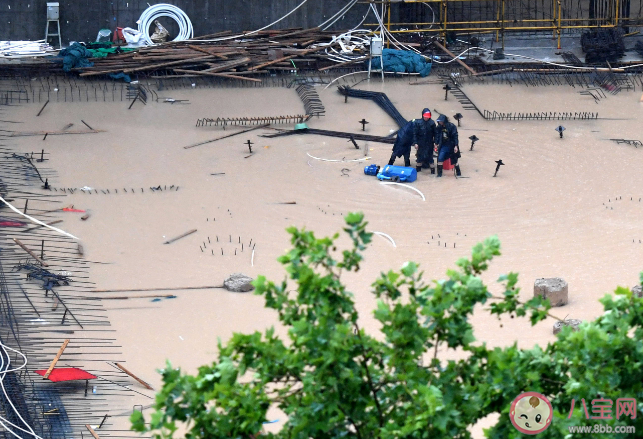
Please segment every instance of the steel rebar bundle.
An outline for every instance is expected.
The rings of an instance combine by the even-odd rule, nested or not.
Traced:
[[[449,90],[456,98],[465,110],[474,110],[478,112],[481,116],[485,117],[484,114],[480,110],[457,85]]]
[[[392,118],[393,118],[400,128],[404,126],[408,121],[403,117],[392,103],[385,93],[359,90],[346,86],[339,86],[338,90],[343,96],[374,100],[373,101],[379,106]]]
[[[23,429],[32,429],[36,434],[43,435],[44,431],[44,420],[42,416],[38,416],[43,410],[34,395],[34,383],[30,376],[23,373],[11,372],[4,372],[22,364],[23,360],[4,347],[6,345],[22,352],[21,340],[11,297],[8,287],[6,277],[1,262],[0,264],[0,363],[0,380],[4,391],[0,393],[0,417]],[[31,438],[29,434],[13,428],[12,432],[21,438]]]
[[[590,112],[548,112],[522,113],[507,113],[485,110],[483,110],[485,119],[494,121],[501,120],[513,121],[532,120],[591,120],[598,119],[598,113]]]
[[[90,292],[95,288],[89,278],[89,263],[79,255],[77,241],[43,227],[35,227],[21,215],[9,209],[2,203],[1,213],[3,222],[17,226],[0,226],[0,385],[6,393],[0,391],[0,417],[15,425],[0,431],[0,438],[34,438],[33,434],[45,439],[65,439],[82,436],[86,424],[98,425],[113,408],[110,400],[115,396],[129,396],[138,391],[124,386],[133,382],[123,371],[113,369],[108,362],[123,362],[119,347],[114,342],[107,317],[99,296]],[[13,145],[2,144],[0,148],[0,195],[21,210],[43,221],[55,220],[61,209],[64,195],[43,190],[40,176],[34,170],[33,161]],[[92,384],[95,391],[87,392],[88,381],[53,382],[38,376],[33,371],[48,369],[64,338],[69,339],[73,349],[65,351],[57,367],[78,367],[98,377]],[[38,173],[54,181],[57,174],[42,166]],[[35,254],[48,264],[46,269],[34,262]],[[109,421],[102,429],[104,435],[109,436]],[[13,238],[19,240],[30,253],[19,247]]]
[[[623,38],[624,32],[622,28],[613,29],[598,29],[584,32],[581,37],[581,46],[583,51],[586,55],[586,63],[596,63],[608,61],[615,62],[624,55],[625,50],[625,46]]]
[[[639,140],[633,139],[609,139],[613,141],[614,141],[618,144],[625,143],[625,144],[634,146],[638,149],[638,146],[643,146],[643,142]]]
[[[243,126],[254,125],[275,124],[298,123],[306,122],[312,118],[312,114],[307,114],[303,115],[292,115],[280,116],[258,117],[249,117],[225,118],[217,117],[216,119],[208,118],[198,119],[196,123],[196,127],[207,126]]]
[[[536,112],[532,113],[522,112],[504,112],[490,111],[485,109],[480,110],[462,90],[462,89],[456,86],[450,90],[458,99],[465,109],[472,110],[476,110],[484,119],[494,121],[500,120],[515,121],[538,120],[589,120],[598,119],[598,112]]]
[[[389,144],[395,144],[395,137],[386,137],[367,135],[356,133],[341,132],[318,129],[314,129],[306,128],[308,129],[290,130],[281,130],[279,133],[266,135],[260,135],[260,137],[272,138],[297,134],[310,134],[341,138],[358,140],[371,141]]]
[[[304,104],[304,107],[306,111],[306,114],[317,116],[324,115],[325,109],[318,94],[315,89],[311,86],[306,84],[300,84],[296,89],[297,93]]]

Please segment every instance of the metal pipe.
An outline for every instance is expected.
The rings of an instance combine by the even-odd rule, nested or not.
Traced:
[[[474,21],[450,21],[449,24],[474,24],[497,23],[499,20],[478,20]],[[520,23],[544,22],[551,23],[553,19],[520,19],[516,18],[515,22]],[[418,22],[410,23],[400,22],[398,23],[391,23],[391,25],[396,26],[428,25],[435,24],[428,22]],[[584,22],[588,21],[588,18],[565,18],[561,20],[564,22],[578,22],[576,21]],[[366,23],[368,24],[363,24],[363,26],[377,26],[377,23]],[[415,32],[419,31],[414,29],[413,31]],[[606,27],[604,25],[600,27]],[[532,28],[526,28],[528,30]]]
[[[518,26],[505,27],[504,31],[525,31],[548,30],[554,30],[558,28],[555,24],[551,26],[517,27]],[[501,30],[501,27],[493,27],[475,28],[451,28],[451,31],[456,32],[469,32],[490,31],[492,32]],[[561,25],[560,29],[583,29],[600,28],[604,29],[609,28],[615,28],[615,25],[596,25],[574,26],[567,26]],[[442,29],[413,29],[411,30],[394,30],[390,33],[400,33],[437,32],[442,32]]]

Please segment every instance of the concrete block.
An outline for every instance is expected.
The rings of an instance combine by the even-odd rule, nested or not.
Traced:
[[[552,307],[563,306],[568,303],[568,284],[561,278],[538,278],[534,284],[534,297],[538,296],[542,296],[545,298],[550,300]]]
[[[573,319],[565,319],[567,320],[556,322],[553,326],[553,334],[555,335],[559,333],[565,325],[566,326],[571,326],[574,331],[577,331],[580,324],[581,324],[581,320]]]
[[[633,293],[634,297],[638,297],[639,298],[643,297],[643,292],[641,284],[636,286],[634,286],[631,290]]]
[[[245,292],[252,291],[255,287],[250,283],[254,280],[252,278],[241,273],[235,273],[229,276],[225,281],[223,285],[228,291],[237,292]]]

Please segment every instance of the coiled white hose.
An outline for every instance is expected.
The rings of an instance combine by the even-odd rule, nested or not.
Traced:
[[[371,34],[371,31],[364,29],[355,29],[344,33],[336,37],[334,35],[330,43],[322,43],[316,46],[329,46],[325,51],[331,61],[340,63],[353,60],[366,59],[367,55],[355,55],[338,51],[333,46],[339,42],[343,43],[345,47],[355,46],[363,51],[370,45],[370,38],[367,36]]]
[[[43,439],[35,433],[32,428],[22,417],[7,394],[4,384],[4,380],[6,373],[13,372],[23,369],[27,364],[27,358],[24,354],[1,343],[0,344],[0,349],[2,349],[4,355],[0,355],[0,386],[7,400],[11,405],[15,413],[26,427],[29,430],[26,430],[4,418],[0,416],[0,425],[7,431],[17,438],[20,438],[24,436],[15,433],[7,424],[37,439]],[[7,351],[8,349],[17,353],[24,359],[24,363],[20,366],[11,370],[11,361]],[[4,359],[6,355],[7,361],[6,367]]]
[[[148,45],[154,45],[149,36],[149,29],[152,23],[157,19],[161,17],[169,17],[176,21],[180,29],[179,33],[173,41],[181,41],[190,39],[194,37],[194,33],[191,21],[187,15],[179,8],[170,4],[156,4],[146,9],[141,15],[138,21],[138,29],[142,34]]]

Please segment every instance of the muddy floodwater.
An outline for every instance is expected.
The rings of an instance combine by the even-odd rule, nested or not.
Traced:
[[[22,104],[2,113],[39,130],[58,130],[70,123],[83,130],[82,120],[105,133],[14,138],[8,143],[18,151],[48,151],[46,166],[58,173],[49,183],[56,188],[94,187],[99,193],[74,192],[63,201],[91,214],[85,222],[74,212],[59,212],[60,228],[80,238],[87,260],[105,264],[91,264],[90,279],[97,289],[214,286],[236,271],[280,281],[286,273],[276,259],[290,247],[287,226],[305,227],[324,237],[340,231],[347,212],[364,211],[369,230],[388,234],[396,243],[376,234],[359,272],[343,278],[355,296],[362,326],[374,334],[379,328],[371,314],[376,303],[369,287],[380,272],[399,268],[408,260],[418,261],[428,279],[439,279],[478,242],[491,235],[498,235],[503,251],[483,277],[492,292],[502,291],[496,280],[502,273],[518,272],[522,300],[531,299],[535,278],[562,277],[569,283],[569,304],[551,311],[560,318],[593,319],[602,311],[598,299],[620,286],[635,286],[643,266],[643,148],[609,139],[643,140],[641,90],[609,94],[597,101],[568,85],[533,87],[467,83],[462,89],[479,108],[504,112],[599,112],[599,120],[531,121],[489,121],[463,107],[452,94],[445,102],[442,84],[409,85],[408,80],[387,80],[383,85],[379,78],[356,85],[359,89],[385,92],[406,119],[418,117],[425,106],[445,115],[464,114],[459,130],[463,178],[458,179],[448,170],[440,180],[423,170],[413,184],[427,199],[403,186],[384,185],[364,173],[364,165],[387,163],[393,145],[358,140],[359,151],[346,139],[308,135],[264,138],[275,130],[261,129],[189,149],[183,147],[234,132],[242,128],[196,127],[199,118],[293,115],[305,112],[294,88],[183,88],[159,92],[159,96],[189,101],[171,104],[149,99],[147,104],[123,102],[50,102],[41,116],[35,118],[42,104]],[[235,332],[261,331],[277,323],[276,313],[263,308],[263,297],[213,289],[169,291],[177,297],[153,301],[149,298],[102,301],[127,368],[159,390],[161,382],[157,371],[167,360],[189,373],[217,358],[217,339],[226,340]],[[361,118],[368,120],[364,133],[384,137],[399,127],[372,101],[349,98],[347,103],[334,85],[316,87],[327,114],[307,122],[311,128],[362,133]],[[514,344],[526,348],[554,341],[551,318],[533,327],[524,319],[498,321],[480,308],[473,318],[477,338],[492,347]],[[132,397],[115,397],[110,404],[110,428],[126,430],[133,405],[153,403],[147,396],[132,392]],[[270,412],[271,419],[281,419],[266,429],[278,430],[285,420],[284,414]],[[170,244],[162,243],[193,229],[198,231]],[[491,418],[473,428],[478,438]],[[132,389],[154,396],[132,380]],[[559,125],[566,127],[562,140],[554,129]],[[494,179],[496,159],[505,162]],[[442,351],[441,358],[456,358],[457,353]],[[480,138],[470,152],[470,135]],[[143,293],[102,293],[103,297]],[[245,143],[252,141],[252,155]]]

